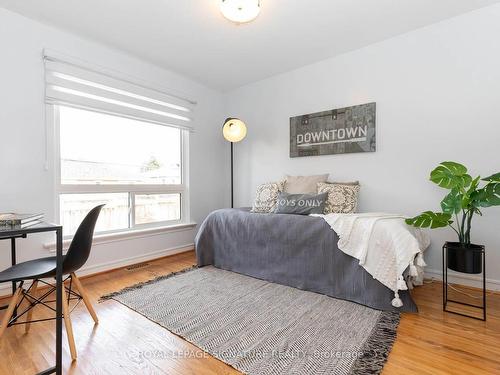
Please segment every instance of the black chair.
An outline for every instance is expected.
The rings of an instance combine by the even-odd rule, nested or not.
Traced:
[[[30,323],[48,320],[55,318],[32,320],[32,316],[34,307],[41,304],[54,311],[56,310],[47,303],[55,302],[45,300],[56,288],[41,279],[56,277],[56,257],[48,257],[20,263],[0,272],[0,283],[16,281],[20,283],[13,296],[2,320],[0,328],[0,339],[8,325],[25,324],[25,331],[29,333]],[[98,324],[98,319],[87,294],[75,272],[85,264],[90,254],[95,225],[103,205],[99,205],[91,210],[82,221],[75,234],[63,261],[63,275],[68,275],[64,282],[69,281],[69,285],[63,288],[62,299],[63,313],[72,360],[75,360],[77,356],[69,310],[69,300],[83,300],[95,323]],[[48,290],[39,295],[37,289],[40,282],[49,286]],[[28,289],[23,288],[24,282],[32,279],[32,283]],[[19,322],[19,317],[27,314],[25,322]],[[30,304],[22,310],[21,306],[25,300]],[[76,288],[78,292],[73,291],[73,283]]]

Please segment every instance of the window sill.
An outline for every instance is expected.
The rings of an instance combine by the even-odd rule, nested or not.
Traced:
[[[112,233],[108,233],[94,236],[92,245],[109,243],[133,239],[142,238],[169,233],[190,230],[194,228],[197,225],[194,221],[189,223],[185,223],[166,226],[146,228],[144,229],[135,229],[127,231]],[[43,248],[55,253],[56,247],[56,243],[54,242],[43,244]],[[63,250],[66,251],[72,240],[71,238],[63,241]]]

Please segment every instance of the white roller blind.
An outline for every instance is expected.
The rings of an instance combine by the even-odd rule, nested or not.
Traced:
[[[104,112],[159,124],[193,130],[193,118],[194,102],[189,100],[138,84],[111,74],[93,69],[83,65],[44,53],[45,75],[45,102],[51,104],[59,104],[94,109]]]

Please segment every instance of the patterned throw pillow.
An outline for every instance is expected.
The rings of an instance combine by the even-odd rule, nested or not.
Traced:
[[[318,183],[318,193],[328,193],[328,197],[326,202],[324,214],[337,213],[352,213],[356,212],[358,196],[360,186],[358,182],[352,183],[337,183]]]
[[[257,187],[255,200],[252,208],[251,212],[260,213],[268,213],[273,212],[276,208],[278,198],[279,194],[283,191],[284,185],[284,180],[279,182],[266,183]]]

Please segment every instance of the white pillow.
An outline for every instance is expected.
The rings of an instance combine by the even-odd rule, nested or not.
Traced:
[[[328,178],[329,174],[321,174],[323,175],[299,176],[294,176],[286,175],[285,183],[285,187],[284,191],[288,193],[295,194],[317,194],[317,187],[318,183],[326,182]]]

